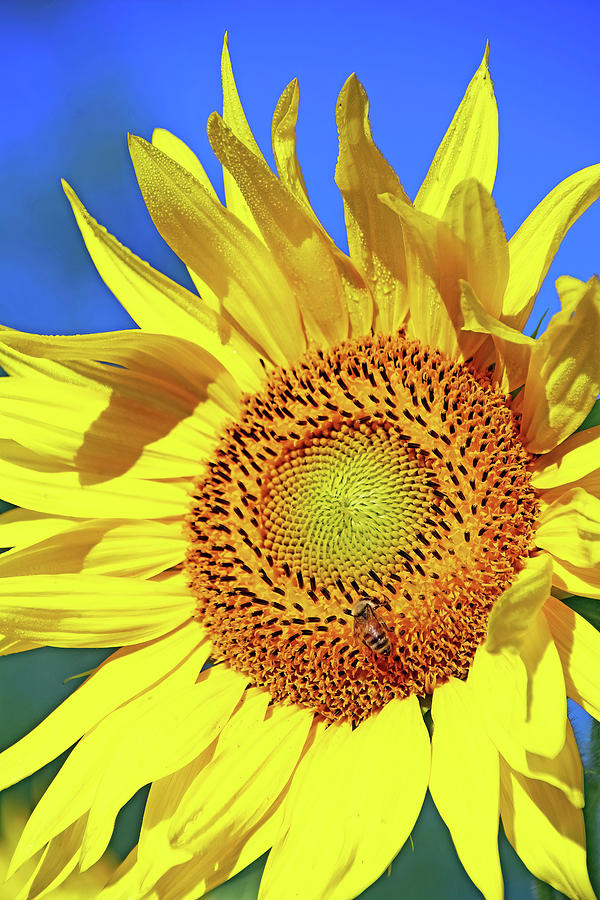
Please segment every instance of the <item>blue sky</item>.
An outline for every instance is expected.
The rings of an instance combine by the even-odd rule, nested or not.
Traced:
[[[35,331],[80,332],[127,326],[128,319],[101,283],[87,257],[60,186],[61,175],[71,182],[93,214],[132,249],[176,278],[186,280],[185,272],[154,230],[138,192],[126,149],[127,130],[149,138],[155,125],[169,128],[194,147],[220,190],[220,171],[206,140],[205,125],[209,113],[220,106],[219,62],[223,33],[229,29],[234,67],[248,116],[263,149],[270,154],[270,118],[280,91],[294,75],[300,78],[299,150],[313,203],[335,240],[344,245],[343,211],[333,176],[336,158],[335,100],[346,75],[355,70],[370,93],[374,136],[413,196],[489,39],[491,43],[491,67],[500,109],[500,160],[495,196],[509,236],[533,207],[562,177],[600,160],[600,118],[597,114],[598,57],[589,48],[589,40],[600,28],[600,6],[594,2],[555,3],[386,3],[379,0],[297,4],[146,0],[63,2],[7,2],[3,3],[2,103],[0,245],[3,286],[0,298],[0,323]],[[600,268],[600,207],[587,212],[565,240],[542,293],[539,307],[556,306],[553,278],[566,272],[586,279]]]

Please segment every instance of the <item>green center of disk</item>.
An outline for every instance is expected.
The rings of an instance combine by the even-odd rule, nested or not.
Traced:
[[[372,587],[374,573],[379,578],[398,567],[402,554],[414,546],[416,535],[432,501],[431,470],[427,467],[423,454],[410,447],[400,432],[375,422],[362,421],[307,436],[287,447],[274,464],[265,480],[261,508],[264,545],[279,566],[286,566],[326,587],[341,579],[344,583],[354,578],[365,589]]]

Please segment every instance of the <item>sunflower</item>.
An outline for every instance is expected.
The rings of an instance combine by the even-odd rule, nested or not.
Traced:
[[[1,395],[3,496],[18,507],[0,519],[0,572],[2,653],[41,646],[118,648],[30,734],[0,755],[0,788],[18,781],[75,745],[23,830],[11,870],[41,851],[35,885],[93,865],[106,849],[118,811],[144,785],[151,784],[138,844],[101,895],[106,900],[194,900],[269,850],[259,900],[350,900],[386,870],[412,831],[428,787],[469,877],[488,900],[503,896],[497,839],[500,816],[508,838],[530,872],[573,898],[593,898],[586,867],[582,766],[566,712],[567,695],[598,717],[600,635],[551,591],[600,599],[600,426],[578,431],[600,392],[600,283],[563,277],[556,283],[562,306],[539,337],[522,333],[541,284],[565,231],[600,193],[600,165],[584,169],[554,188],[508,242],[491,193],[497,162],[497,113],[486,51],[413,203],[372,139],[365,90],[351,75],[338,99],[339,157],[335,176],[344,201],[349,257],[325,233],[310,204],[296,151],[297,81],[286,86],[275,110],[272,130],[276,175],[261,155],[238,99],[226,42],[222,62],[224,112],[208,118],[208,136],[223,169],[226,206],[222,206],[197,157],[171,133],[157,129],[151,143],[131,136],[130,151],[145,202],[161,235],[186,264],[201,299],[135,257],[90,216],[68,184],[64,186],[93,262],[140,330],[64,337],[1,332]]]

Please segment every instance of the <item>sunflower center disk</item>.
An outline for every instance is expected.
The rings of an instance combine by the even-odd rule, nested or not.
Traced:
[[[309,353],[292,368],[273,372],[261,393],[246,399],[238,422],[227,429],[205,474],[197,480],[189,522],[188,577],[196,598],[197,618],[210,634],[215,654],[281,700],[309,707],[329,720],[343,718],[358,722],[395,697],[427,694],[451,676],[464,678],[486,629],[488,615],[496,599],[509,585],[529,554],[538,509],[527,467],[530,458],[518,440],[518,422],[508,399],[491,386],[490,379],[398,335],[346,342],[326,352]]]

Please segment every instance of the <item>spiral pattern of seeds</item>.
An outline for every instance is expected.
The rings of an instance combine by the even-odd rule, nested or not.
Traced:
[[[292,368],[274,370],[261,393],[245,397],[238,421],[227,429],[206,472],[197,479],[188,527],[187,573],[196,599],[197,618],[210,635],[215,654],[280,700],[311,708],[327,720],[344,719],[357,723],[395,697],[429,694],[451,676],[465,678],[477,647],[485,637],[488,615],[496,599],[509,586],[530,553],[538,509],[528,470],[530,458],[518,438],[518,422],[508,398],[492,386],[489,377],[399,334],[347,341],[326,351],[310,351]],[[355,639],[352,607],[360,599],[369,599],[388,633],[392,651],[385,657]]]

